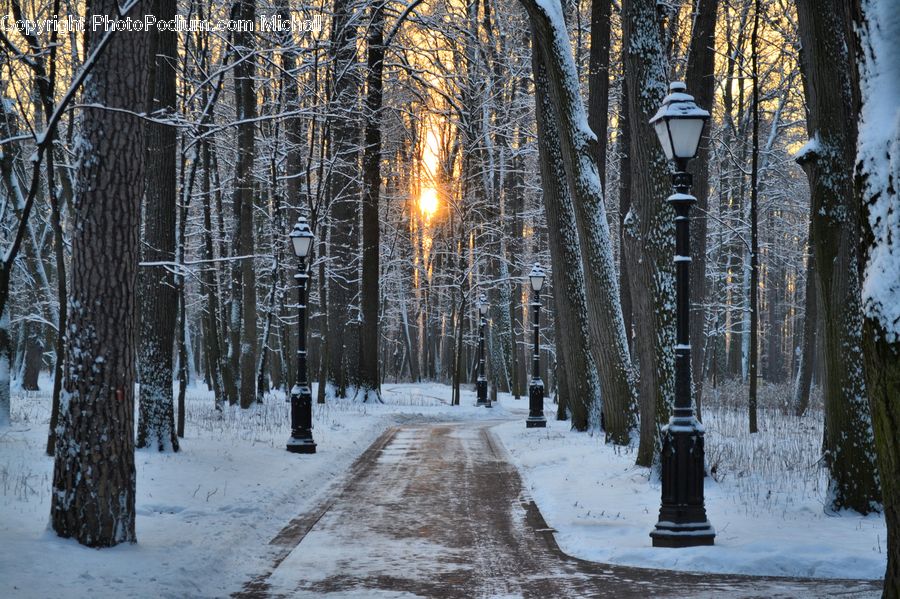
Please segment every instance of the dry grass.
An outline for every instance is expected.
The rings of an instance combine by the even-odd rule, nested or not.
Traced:
[[[778,512],[793,502],[814,499],[823,503],[827,487],[827,477],[820,460],[823,429],[823,418],[820,393],[814,392],[810,408],[804,416],[795,416],[789,405],[791,385],[762,384],[759,391],[758,433],[750,434],[747,402],[748,388],[739,382],[729,381],[716,389],[706,388],[704,395],[702,415],[706,431],[706,456],[710,474],[718,481],[730,481],[736,488],[735,503],[745,504],[750,515]]]

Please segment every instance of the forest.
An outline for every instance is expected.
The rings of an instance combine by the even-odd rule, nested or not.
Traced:
[[[0,0],[0,374],[0,433],[21,424],[15,398],[46,392],[45,453],[53,458],[51,525],[58,535],[95,547],[135,541],[135,448],[177,454],[191,434],[189,396],[200,385],[220,418],[290,395],[296,381],[310,382],[313,413],[336,401],[380,405],[391,384],[447,385],[450,405],[463,404],[479,378],[480,303],[485,301],[484,374],[490,400],[529,398],[530,381],[540,378],[552,417],[601,444],[632,448],[636,466],[658,468],[665,428],[677,399],[676,352],[688,347],[690,403],[698,421],[727,404],[748,436],[775,422],[815,422],[825,511],[883,515],[887,532],[884,597],[900,597],[900,6],[890,0],[320,0]],[[689,344],[676,343],[676,215],[668,202],[673,171],[650,122],[677,80],[709,115],[696,157],[686,163],[696,198],[690,220]],[[536,263],[548,274],[541,298],[538,372],[532,372],[532,321],[539,297],[527,280]],[[302,217],[313,237],[305,263],[293,251],[289,234]]]

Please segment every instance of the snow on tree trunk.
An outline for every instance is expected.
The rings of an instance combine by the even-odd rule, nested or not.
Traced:
[[[601,391],[593,354],[588,320],[584,276],[574,206],[568,189],[564,182],[564,169],[556,120],[556,114],[549,97],[547,71],[541,57],[543,51],[535,45],[532,60],[535,82],[536,115],[543,201],[546,215],[553,279],[551,289],[554,302],[559,376],[560,383],[557,395],[562,411],[568,410],[574,430],[588,429],[591,404],[599,399]]]
[[[892,0],[860,0],[856,26],[860,52],[860,84],[861,100],[857,162],[861,196],[864,268],[862,278],[862,296],[864,315],[863,343],[876,449],[881,476],[885,519],[887,526],[887,563],[883,595],[885,599],[900,596],[900,436],[897,431],[900,420],[900,188],[900,110],[897,99],[900,89],[900,71],[896,62],[900,53],[900,8]]]
[[[797,156],[810,181],[813,235],[824,342],[825,379],[823,387],[825,412],[824,459],[830,475],[829,509],[849,508],[864,514],[877,509],[881,494],[876,466],[862,346],[862,327],[859,274],[860,270],[859,242],[860,212],[854,193],[853,169],[856,139],[854,83],[852,76],[853,59],[850,54],[850,18],[848,6],[837,0],[819,1],[804,0],[797,2],[799,33],[802,44],[801,65],[808,108],[807,128],[812,141]]]
[[[137,447],[155,447],[160,451],[178,451],[178,442],[175,427],[172,383],[173,379],[173,348],[177,307],[177,297],[170,266],[143,266],[138,273],[140,312],[140,338],[138,350],[138,367],[140,383]],[[176,197],[177,193],[176,144],[176,128],[157,122],[149,122],[146,126],[146,172],[142,260],[146,262],[171,262],[175,261]],[[152,83],[154,89],[148,90],[151,109],[160,119],[171,115],[175,111],[176,88],[177,37],[175,31],[152,31],[151,36],[151,54],[155,62]],[[154,12],[159,18],[169,20],[176,16],[176,0],[154,0]]]
[[[72,281],[66,337],[66,363],[51,496],[51,526],[61,537],[70,537],[87,546],[100,547],[135,541],[134,403],[136,320],[136,272],[139,255],[140,204],[144,187],[144,123],[132,113],[142,111],[146,97],[149,45],[146,35],[131,32],[127,35],[113,35],[85,86],[78,152],[80,160],[73,208]],[[96,0],[89,12],[116,17],[118,5],[111,0]],[[130,16],[142,14],[140,2]],[[93,109],[92,105],[106,106],[115,110]]]
[[[622,7],[623,39],[631,141],[632,207],[625,221],[625,249],[629,270],[635,319],[635,354],[640,370],[639,394],[641,418],[640,443],[636,463],[649,467],[658,452],[660,427],[668,421],[674,397],[675,302],[673,257],[674,245],[674,213],[665,200],[671,192],[668,174],[670,168],[648,121],[662,103],[667,87],[664,51],[660,41],[655,0],[624,0]]]
[[[600,376],[602,411],[608,440],[618,443],[628,443],[634,423],[635,396],[631,365],[619,296],[617,274],[613,260],[611,240],[596,161],[596,137],[590,129],[582,102],[578,77],[559,0],[522,0],[529,16],[547,74],[548,90],[558,125],[560,151],[568,188],[574,204],[578,236],[581,246],[593,354]]]

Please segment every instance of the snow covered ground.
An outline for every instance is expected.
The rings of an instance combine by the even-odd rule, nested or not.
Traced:
[[[603,445],[602,438],[570,431],[567,423],[548,419],[548,428],[526,430],[520,422],[509,422],[494,429],[509,451],[529,490],[549,525],[557,530],[556,539],[565,553],[591,561],[689,571],[803,577],[882,579],[886,564],[884,519],[879,513],[864,518],[853,512],[827,514],[823,508],[827,486],[823,471],[816,462],[821,441],[821,414],[797,417],[760,411],[760,433],[752,436],[746,432],[746,414],[731,408],[705,410],[707,464],[715,470],[714,479],[706,478],[706,506],[709,519],[717,531],[715,546],[679,549],[652,548],[649,534],[658,519],[661,486],[651,480],[649,469],[634,466],[635,449]]]
[[[274,551],[267,543],[294,517],[304,512],[340,483],[351,463],[385,430],[395,422],[483,417],[485,409],[474,407],[474,393],[464,392],[461,406],[452,408],[441,402],[449,398],[449,387],[424,385],[386,385],[384,406],[334,400],[322,406],[314,405],[314,435],[319,451],[313,456],[287,453],[283,446],[289,435],[288,405],[281,396],[269,398],[265,404],[244,412],[235,407],[219,418],[214,411],[212,395],[204,388],[191,388],[187,394],[186,435],[178,455],[140,449],[136,455],[137,481],[137,544],[96,551],[57,537],[48,527],[53,460],[43,454],[49,417],[49,392],[13,393],[13,426],[0,432],[0,597],[196,597],[227,596],[268,566]],[[51,389],[50,380],[41,380],[41,389]]]
[[[276,550],[266,545],[284,525],[339,487],[353,461],[390,425],[405,422],[481,419],[510,419],[493,429],[505,445],[564,551],[589,560],[684,570],[820,577],[881,578],[885,568],[885,528],[881,516],[826,515],[823,510],[825,487],[820,468],[814,462],[822,431],[815,415],[797,419],[761,411],[761,433],[752,438],[743,432],[744,415],[728,408],[706,409],[707,455],[718,482],[707,479],[707,510],[718,534],[714,548],[652,549],[648,534],[656,522],[660,485],[649,480],[649,470],[633,467],[634,450],[605,446],[599,437],[569,431],[568,423],[553,420],[554,406],[547,402],[548,429],[524,429],[528,399],[516,401],[506,395],[492,411],[474,407],[474,393],[464,390],[461,407],[449,406],[449,386],[387,384],[384,405],[335,400],[313,409],[318,453],[312,456],[289,454],[282,448],[289,432],[287,403],[278,396],[249,411],[233,409],[218,417],[210,392],[192,387],[187,396],[187,436],[178,455],[142,450],[136,456],[138,483],[137,544],[97,551],[57,537],[47,529],[52,459],[43,455],[49,408],[49,393],[13,394],[13,425],[0,433],[0,597],[146,597],[200,597],[228,595],[268,566]]]

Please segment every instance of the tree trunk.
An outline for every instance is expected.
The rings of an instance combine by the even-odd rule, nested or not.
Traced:
[[[802,416],[808,409],[815,355],[817,347],[818,313],[817,307],[815,253],[813,249],[813,227],[814,213],[810,209],[810,218],[808,238],[808,248],[805,289],[803,337],[800,351],[794,390],[794,411],[797,416]]]
[[[622,7],[623,35],[631,149],[632,206],[625,223],[625,245],[635,318],[635,352],[640,370],[639,396],[641,417],[640,442],[636,464],[650,466],[659,450],[659,428],[668,421],[674,396],[674,312],[670,307],[675,305],[673,256],[674,213],[665,200],[671,190],[668,180],[669,167],[649,121],[666,96],[666,73],[664,52],[660,41],[654,0],[624,0]]]
[[[41,327],[32,322],[28,322],[24,325],[26,329],[21,386],[24,391],[39,391],[38,380],[40,371],[42,364],[44,345],[41,335]]]
[[[362,263],[360,353],[360,386],[366,402],[372,394],[372,399],[380,400],[379,354],[380,256],[380,228],[379,209],[381,181],[381,131],[384,46],[384,0],[377,0],[371,8],[372,17],[368,35],[368,61],[365,138],[363,163],[364,189],[362,209]]]
[[[755,0],[753,28],[751,39],[752,77],[752,93],[753,97],[752,116],[751,191],[750,205],[751,245],[750,250],[749,301],[750,305],[749,318],[749,363],[748,367],[749,385],[749,433],[758,433],[757,414],[758,372],[759,282],[758,199],[759,151],[759,92],[758,69],[758,35],[760,0]]]
[[[875,0],[857,0],[853,5],[860,61],[860,90],[861,94],[857,178],[862,214],[862,299],[864,312],[863,343],[876,449],[882,485],[884,514],[887,527],[887,565],[884,582],[883,599],[900,598],[900,433],[900,275],[900,239],[897,234],[900,197],[897,184],[900,159],[900,132],[897,104],[884,103],[885,90],[895,90],[900,83],[896,62],[897,41],[900,37],[900,21],[895,3]]]
[[[628,271],[628,261],[625,250],[625,219],[631,208],[631,137],[629,119],[627,85],[622,85],[619,130],[620,157],[619,180],[619,280],[620,303],[622,309],[627,341],[630,355],[634,365],[634,317]]]
[[[530,0],[522,0],[530,18],[538,50],[547,73],[548,93],[558,123],[560,158],[565,171],[565,180],[575,208],[575,219],[582,250],[582,259],[588,310],[588,325],[592,342],[591,348],[599,374],[603,417],[607,439],[617,444],[628,444],[634,423],[635,394],[630,360],[621,309],[610,235],[596,163],[596,137],[584,125],[587,121],[580,95],[576,70],[566,29],[561,17],[562,11],[549,9]]]
[[[543,53],[535,41],[532,61],[535,83],[535,95],[540,169],[553,278],[552,291],[557,334],[558,365],[562,370],[559,377],[566,381],[565,408],[569,412],[573,429],[582,431],[588,429],[590,404],[601,394],[587,318],[587,301],[574,206],[565,179],[555,110],[550,99],[547,69],[541,57]]]
[[[11,408],[11,381],[12,359],[12,345],[10,333],[9,302],[4,298],[0,308],[0,428],[8,426],[10,422]]]
[[[357,103],[359,86],[356,54],[357,42],[357,30],[356,5],[348,0],[335,0],[332,28],[332,63],[330,105],[334,114],[331,124],[330,158],[333,162],[328,179],[330,226],[328,293],[328,382],[337,397],[346,397],[349,388],[357,382],[359,353],[356,324],[359,284],[359,218],[360,190],[358,177],[359,167],[360,127]]]
[[[254,253],[254,218],[255,206],[253,176],[253,168],[255,156],[255,120],[257,116],[257,97],[253,80],[255,76],[254,37],[252,32],[243,31],[235,35],[236,52],[235,85],[239,91],[237,103],[237,119],[243,121],[237,128],[238,150],[234,191],[236,228],[235,237],[238,243],[238,255],[245,257],[237,263],[240,270],[240,302],[241,308],[240,345],[232,350],[238,352],[240,406],[245,409],[257,402],[257,329],[256,282],[254,261],[251,257]],[[255,20],[255,0],[237,0],[237,18],[251,21]]]
[[[706,256],[707,250],[709,191],[710,144],[702,139],[697,157],[689,163],[688,171],[693,175],[693,192],[698,199],[691,217],[691,237],[692,257],[690,275],[692,310],[690,317],[690,337],[694,403],[697,407],[697,418],[701,419],[701,401],[704,378],[704,368],[707,343],[706,336],[707,311],[705,305],[707,292],[706,271],[707,267]],[[697,0],[686,74],[686,86],[699,106],[712,110],[715,100],[715,37],[717,13],[719,0]]]
[[[132,32],[128,35],[114,35],[97,62],[83,97],[80,164],[73,212],[72,277],[64,388],[51,497],[51,526],[60,536],[74,538],[81,544],[98,548],[135,540],[134,390],[136,271],[139,254],[140,203],[144,184],[144,126],[134,113],[143,111],[146,89],[149,45],[145,34]],[[88,12],[116,18],[117,4],[109,0],[94,0]],[[130,16],[144,14],[139,1]],[[91,106],[101,105],[115,110],[105,110]]]
[[[220,342],[221,336],[219,329],[219,287],[217,274],[214,266],[211,262],[204,267],[201,274],[205,299],[205,327],[204,337],[216,409],[221,410],[226,401],[233,402],[230,398],[235,397],[237,393],[233,378],[230,374],[229,363],[223,360]],[[212,261],[214,257],[212,234],[210,172],[210,154],[208,142],[204,141],[202,145],[203,175],[201,180],[203,203],[204,232],[203,237],[204,259]]]
[[[141,267],[138,272],[140,312],[140,328],[138,352],[138,366],[140,385],[137,448],[155,447],[160,451],[179,451],[174,419],[173,390],[173,353],[177,308],[177,296],[170,265]],[[175,256],[177,175],[176,170],[176,128],[172,126],[151,121],[145,124],[147,145],[145,158],[146,170],[144,216],[144,241],[141,245],[143,261],[173,263]],[[172,117],[175,109],[176,90],[177,34],[173,31],[150,30],[150,60],[154,62],[147,103],[156,119]],[[176,0],[154,0],[154,14],[167,21],[173,19],[176,13]]]
[[[810,181],[818,288],[824,333],[825,380],[823,385],[825,409],[824,457],[830,476],[829,509],[852,509],[864,514],[876,508],[881,496],[875,460],[869,404],[865,383],[865,367],[862,352],[862,327],[859,278],[860,207],[854,195],[853,168],[857,135],[855,119],[858,100],[854,96],[852,74],[855,64],[848,53],[851,43],[849,8],[837,0],[819,1],[801,0],[797,2],[799,31],[802,44],[801,65],[808,108],[807,128],[812,141],[798,157]]]
[[[592,0],[591,9],[589,73],[588,78],[588,124],[597,137],[596,157],[601,189],[606,190],[607,144],[608,134],[609,88],[610,37],[611,23],[610,18],[611,0]]]

